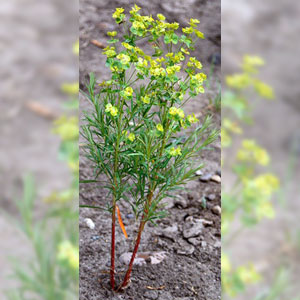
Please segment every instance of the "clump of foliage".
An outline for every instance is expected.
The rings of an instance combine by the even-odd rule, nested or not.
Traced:
[[[216,139],[219,133],[211,128],[211,118],[207,117],[201,125],[194,114],[186,116],[183,107],[188,101],[204,91],[205,74],[201,71],[203,64],[189,53],[194,50],[196,40],[205,38],[197,28],[199,20],[191,18],[189,27],[179,29],[179,23],[168,23],[162,14],[158,14],[157,18],[141,15],[139,7],[135,5],[126,17],[123,8],[117,8],[113,15],[117,24],[123,25],[124,35],[115,31],[106,33],[112,38],[107,42],[111,45],[103,50],[107,58],[106,65],[111,71],[111,79],[100,84],[100,92],[95,91],[96,79],[91,73],[87,96],[93,107],[93,112],[85,113],[85,124],[81,129],[86,142],[85,148],[88,159],[93,162],[95,170],[95,181],[100,174],[106,174],[106,187],[109,191],[112,199],[107,208],[112,215],[111,264],[110,280],[112,289],[120,290],[128,286],[133,264],[146,223],[164,217],[166,213],[161,207],[161,200],[193,178],[196,171],[201,168],[203,164],[195,165],[195,158],[199,158],[199,152]],[[116,205],[120,200],[129,202],[140,224],[131,260],[123,281],[119,287],[115,287],[115,239]],[[195,124],[199,124],[192,131],[188,129]],[[138,46],[141,39],[145,47]]]
[[[251,108],[253,104],[247,97],[254,89],[255,95],[271,101],[274,97],[272,88],[258,78],[258,68],[265,64],[261,57],[245,55],[242,67],[243,71],[226,77],[226,82],[227,86],[222,98],[222,127],[221,131],[223,155],[222,160],[223,167],[230,167],[235,177],[235,183],[229,187],[222,187],[222,280],[223,292],[231,298],[243,291],[248,284],[254,283],[260,280],[261,276],[256,270],[253,264],[244,265],[233,269],[230,257],[227,252],[227,246],[238,234],[243,228],[256,225],[264,218],[273,218],[275,215],[271,200],[275,192],[279,187],[279,181],[277,177],[271,173],[262,171],[270,164],[270,157],[267,151],[262,147],[253,139],[241,138],[243,131],[242,126],[253,123],[251,116]],[[231,231],[230,225],[236,217],[240,219],[240,228],[234,232]],[[239,141],[240,145],[234,157],[233,150],[234,146]]]
[[[19,284],[17,288],[12,291],[7,292],[8,299],[17,300],[34,299],[55,300],[62,299],[60,300],[78,299],[79,269],[79,252],[78,243],[79,239],[78,230],[78,216],[79,171],[78,162],[79,158],[78,151],[78,140],[79,134],[78,119],[74,114],[74,109],[78,110],[78,93],[79,87],[78,82],[74,83],[67,83],[62,86],[62,90],[72,97],[65,103],[70,113],[63,115],[54,121],[53,132],[61,137],[61,142],[59,152],[59,158],[69,165],[72,180],[69,187],[63,190],[52,192],[44,201],[47,206],[42,218],[35,217],[35,210],[36,190],[33,177],[29,175],[24,178],[24,189],[23,198],[16,202],[20,212],[20,227],[31,245],[33,249],[33,256],[27,264],[18,261],[14,261],[13,268],[13,277],[17,279]],[[78,43],[74,47],[75,54],[78,54]]]

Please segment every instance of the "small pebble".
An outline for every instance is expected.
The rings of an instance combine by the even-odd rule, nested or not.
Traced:
[[[198,176],[202,176],[203,175],[203,171],[201,170],[199,170],[195,172],[195,175]]]
[[[216,172],[216,174],[220,176],[221,178],[221,169],[218,169]]]
[[[202,233],[203,227],[203,223],[201,222],[193,223],[191,224],[187,222],[186,221],[184,225],[183,234],[184,238],[188,239],[189,238],[198,236]]]
[[[216,195],[214,194],[210,194],[204,197],[206,198],[206,199],[210,201],[212,201],[216,199]]]
[[[91,240],[95,241],[101,238],[100,237],[99,235],[93,235],[95,236],[91,236]]]
[[[204,175],[203,175],[198,179],[203,182],[208,182],[210,179],[211,181],[211,179],[213,175],[209,173]]]
[[[144,294],[144,297],[148,299],[151,299],[156,300],[158,297],[158,292],[154,290],[148,290],[150,291],[146,291]]]
[[[160,232],[160,235],[168,238],[174,241],[176,240],[176,236],[178,231],[178,227],[177,224],[173,224],[173,225],[168,227],[164,229]]]
[[[131,219],[135,218],[134,217],[134,215],[130,213],[128,213],[127,215],[126,213],[126,218]]]
[[[183,208],[187,208],[188,204],[187,206],[187,201],[181,196],[177,196],[174,202],[176,207]]]
[[[188,241],[189,243],[195,246],[197,246],[201,244],[201,241],[199,237],[197,238],[189,238]]]
[[[201,247],[204,248],[208,247],[207,246],[207,242],[203,241],[201,243]]]
[[[214,175],[211,177],[211,181],[218,182],[216,183],[221,183],[221,177],[218,175]]]
[[[159,296],[158,300],[173,300],[173,297],[170,292],[161,292],[160,296]]]
[[[212,212],[217,215],[221,215],[221,207],[218,205],[217,205],[212,208]]]
[[[85,218],[84,220],[86,224],[90,229],[94,229],[95,227],[95,225],[93,221],[89,218]]]

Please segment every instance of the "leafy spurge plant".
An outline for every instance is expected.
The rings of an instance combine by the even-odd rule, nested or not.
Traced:
[[[112,215],[111,262],[110,279],[112,289],[123,290],[129,283],[133,264],[146,223],[166,215],[160,204],[162,199],[191,179],[202,164],[196,165],[195,158],[199,157],[199,151],[215,140],[219,133],[211,128],[211,118],[207,117],[204,122],[191,130],[187,129],[199,121],[194,114],[186,116],[182,108],[185,103],[204,91],[205,74],[201,72],[202,65],[195,57],[189,56],[198,38],[203,38],[203,34],[197,29],[198,20],[191,18],[189,27],[182,28],[183,34],[179,34],[179,23],[166,23],[164,15],[158,14],[156,19],[151,16],[139,15],[140,8],[135,5],[130,12],[129,19],[124,13],[124,9],[118,7],[113,15],[117,24],[122,24],[125,32],[123,36],[115,31],[107,33],[112,38],[107,43],[112,44],[103,50],[107,58],[106,65],[111,71],[111,79],[100,84],[100,92],[95,92],[96,82],[95,77],[91,73],[87,96],[93,107],[93,113],[85,112],[85,124],[82,128],[82,133],[87,142],[85,146],[87,156],[94,164],[96,181],[100,174],[106,174],[106,186],[112,197],[112,201],[107,206]],[[116,205],[119,200],[128,201],[140,223],[131,260],[123,281],[119,287],[115,287],[115,241]],[[143,50],[138,46],[140,39],[145,46]]]
[[[267,151],[263,148],[253,139],[240,138],[241,144],[238,148],[235,155],[233,153],[233,143],[238,135],[242,135],[244,125],[253,123],[251,116],[251,109],[254,103],[247,98],[254,88],[255,93],[261,98],[272,100],[274,96],[272,88],[258,78],[259,69],[265,62],[259,57],[255,56],[245,55],[242,66],[242,72],[226,76],[226,89],[222,97],[222,145],[223,167],[232,169],[235,179],[235,183],[231,186],[222,187],[222,283],[224,295],[231,299],[245,290],[246,286],[254,283],[261,279],[261,275],[256,270],[253,264],[244,265],[233,268],[231,262],[228,252],[227,246],[244,228],[256,225],[264,218],[273,218],[275,215],[271,200],[274,194],[279,187],[279,181],[277,177],[271,173],[267,172],[261,173],[270,163],[270,157]],[[240,224],[238,230],[232,232],[230,225],[239,216]],[[229,156],[234,159],[229,167],[227,158]]]

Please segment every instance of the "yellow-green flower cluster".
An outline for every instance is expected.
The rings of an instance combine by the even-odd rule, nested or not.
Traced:
[[[243,58],[243,63],[242,67],[245,73],[256,73],[258,72],[257,68],[262,66],[266,63],[264,61],[261,57],[255,56],[245,55]]]
[[[125,54],[121,53],[122,54],[117,55],[117,57],[121,62],[123,65],[129,65],[130,61],[130,56],[129,56]]]
[[[54,124],[53,133],[58,134],[64,142],[65,141],[75,140],[77,139],[79,135],[78,130],[78,118],[74,116],[70,117],[63,116],[56,120],[55,120]]]
[[[132,143],[135,139],[135,134],[134,133],[130,133],[128,136],[128,138]]]
[[[137,62],[135,64],[137,70],[142,74],[146,74],[148,69],[147,70],[148,65],[148,61],[147,60],[142,58],[143,57],[139,57]]]
[[[111,116],[115,117],[115,115],[116,117],[118,113],[118,109],[116,107],[109,103],[110,104],[107,104],[105,108],[105,112],[107,112],[111,114]]]
[[[176,157],[174,156],[178,156],[182,155],[181,148],[180,146],[176,148],[174,147],[172,147],[169,151],[169,153],[170,155]]]
[[[247,87],[251,84],[251,80],[248,74],[244,73],[240,73],[242,74],[234,74],[226,77],[226,84],[230,87],[237,89],[243,89]]]
[[[192,115],[188,115],[187,118],[188,122],[192,124],[195,123],[196,123],[200,120],[196,118],[194,112]]]
[[[166,70],[164,68],[160,67],[151,67],[150,70],[150,74],[154,76],[155,77],[164,77],[166,74]]]
[[[274,99],[274,92],[271,86],[268,85],[261,81],[256,79],[255,81],[254,79],[254,88],[259,95],[264,98],[267,99],[271,100]]]
[[[164,15],[160,14],[157,14],[157,18],[162,21],[164,21],[166,19]]]
[[[117,34],[117,32],[115,31],[111,31],[113,32],[107,32],[107,35],[111,37],[115,37]]]
[[[187,64],[188,67],[194,67],[200,69],[202,69],[202,65],[200,61],[199,61],[194,57],[190,57],[189,62]]]
[[[222,270],[222,285],[225,291],[229,296],[233,298],[237,295],[237,291],[244,285],[256,283],[257,281],[261,280],[261,276],[256,270],[253,264],[243,265],[245,266],[240,266],[235,270],[233,270],[231,263],[227,254],[222,252],[221,260]],[[237,290],[236,285],[240,286]]]
[[[191,75],[190,78],[190,86],[191,90],[197,93],[197,94],[202,93],[204,93],[203,82],[207,79],[206,74],[202,73],[198,73],[194,75]]]
[[[72,269],[77,270],[79,269],[79,251],[78,247],[74,246],[70,241],[66,240],[66,241],[61,242],[58,248],[58,254],[57,256],[58,260],[65,261],[67,261],[69,265]]]
[[[244,179],[244,186],[243,197],[247,200],[248,206],[252,204],[256,218],[259,220],[265,217],[270,218],[274,218],[275,214],[274,210],[270,201],[272,195],[279,187],[279,181],[277,177],[270,173],[266,173],[258,176],[252,179]]]
[[[103,53],[108,57],[106,58],[111,58],[116,56],[117,54],[115,50],[115,47],[111,47],[109,46],[103,49],[104,50]]]
[[[132,87],[126,87],[121,93],[122,96],[126,99],[127,99],[131,98],[133,94],[133,90]]]
[[[150,96],[147,94],[143,96],[142,95],[141,99],[143,103],[148,104],[150,103]]]
[[[182,109],[174,107],[171,107],[169,110],[169,114],[174,117],[179,116],[179,118],[183,119],[185,116],[184,111]]]
[[[125,129],[122,133],[122,135],[124,135],[129,141],[133,142],[135,139],[135,134],[134,133],[130,133],[126,130]]]
[[[160,123],[156,125],[156,129],[161,132],[164,132],[164,129],[162,124]]]
[[[184,60],[185,58],[183,54],[181,53],[183,52],[179,52],[175,54],[172,52],[168,53],[166,55],[167,59],[168,57],[170,61],[175,64],[180,62]]]
[[[247,140],[243,140],[242,144],[242,148],[237,152],[237,159],[241,161],[258,163],[259,164],[265,166],[269,164],[270,159],[268,154],[266,150],[261,147],[253,140],[245,139]]]
[[[116,21],[116,23],[119,23],[117,24],[121,23],[124,19],[125,18],[125,14],[123,14],[124,10],[123,8],[116,8],[116,9],[112,16]]]
[[[73,83],[64,83],[62,86],[62,91],[67,94],[71,95],[75,95],[79,93],[79,83],[77,82]]]
[[[180,71],[181,67],[180,65],[172,65],[174,66],[170,66],[166,68],[166,73],[167,71],[168,75],[174,75],[175,73]]]

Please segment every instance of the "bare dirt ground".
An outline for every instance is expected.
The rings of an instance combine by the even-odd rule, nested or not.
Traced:
[[[6,299],[2,290],[15,286],[17,283],[6,278],[11,272],[11,266],[7,256],[23,259],[30,257],[30,247],[15,227],[15,223],[7,218],[7,213],[17,217],[16,209],[12,199],[18,199],[22,192],[22,178],[25,173],[30,172],[36,177],[38,198],[42,199],[55,189],[65,188],[69,170],[58,161],[57,153],[59,144],[59,139],[51,133],[52,119],[46,118],[32,110],[28,105],[32,100],[57,115],[61,114],[63,102],[66,98],[60,90],[61,83],[76,81],[78,75],[76,58],[72,52],[72,44],[77,40],[78,24],[78,7],[75,2],[70,8],[70,1],[55,0],[38,2],[33,0],[12,0],[0,2],[0,16],[1,20],[0,37],[0,50],[1,54],[0,71],[0,150],[0,225],[1,229],[0,258],[0,299]]]
[[[213,207],[220,204],[220,184],[211,181],[205,182],[195,180],[188,184],[182,194],[179,202],[169,200],[169,216],[158,222],[156,227],[147,224],[140,247],[140,251],[167,251],[167,257],[160,265],[150,265],[134,267],[131,286],[122,294],[113,294],[109,288],[108,281],[110,238],[110,221],[109,214],[101,211],[94,211],[90,209],[81,209],[80,244],[80,300],[105,299],[158,299],[162,300],[173,299],[221,299],[220,270],[220,216],[212,212]],[[105,44],[106,40],[106,31],[118,30],[117,26],[112,22],[111,15],[116,7],[123,7],[128,11],[131,5],[126,1],[106,1],[80,0],[80,83],[83,88],[90,72],[94,72],[99,82],[109,78],[109,73],[105,67],[105,57],[101,55],[101,50],[89,42],[93,39]],[[197,45],[196,55],[202,62],[205,67],[205,73],[209,72],[211,55],[220,55],[220,1],[201,1],[197,0],[181,1],[136,1],[136,4],[142,7],[144,12],[153,14],[162,13],[166,16],[168,21],[176,21],[185,26],[191,17],[200,19],[201,30],[206,34],[206,40]],[[220,114],[214,111],[209,105],[209,97],[213,98],[217,93],[216,78],[220,77],[220,69],[218,65],[214,70],[212,88],[204,95],[192,101],[184,110],[188,113],[199,113],[201,121],[206,113],[212,113],[215,127],[220,128]],[[117,258],[124,252],[132,250],[134,233],[136,232],[138,223],[130,214],[129,208],[124,202],[120,207],[129,237],[127,241],[118,227],[117,250]],[[83,204],[104,206],[107,200],[106,193],[103,189],[96,188],[86,184],[81,184],[80,191],[80,203]],[[201,153],[201,158],[206,166],[203,170],[204,174],[220,172],[220,140],[212,146],[212,150]],[[205,226],[195,239],[189,240],[183,237],[183,227],[189,222],[193,223],[198,219],[204,219],[212,222],[211,226]],[[92,168],[81,154],[80,159],[80,179],[91,178]],[[89,217],[97,224],[93,231],[84,225],[83,219]],[[126,267],[117,259],[117,277],[121,278]],[[81,96],[80,100],[81,110],[88,110],[89,106],[85,98]],[[167,237],[166,231],[171,227],[175,228],[172,236]],[[207,196],[207,205],[205,209],[201,204],[201,199]]]
[[[256,230],[246,230],[232,245],[231,249],[237,264],[253,261],[267,278],[267,286],[271,283],[274,278],[275,270],[284,263],[285,269],[291,269],[289,282],[292,288],[291,294],[287,295],[287,299],[300,294],[298,287],[294,284],[300,276],[299,261],[299,251],[291,246],[291,242],[295,244],[295,237],[288,240],[288,236],[294,236],[299,230],[300,193],[299,186],[300,176],[299,145],[300,105],[299,73],[300,65],[298,57],[299,41],[298,34],[300,25],[298,21],[300,6],[293,1],[270,0],[266,1],[234,1],[224,0],[222,4],[222,71],[224,75],[236,71],[243,55],[248,54],[260,55],[265,59],[266,64],[261,73],[261,78],[273,86],[276,94],[276,102],[259,102],[254,111],[255,125],[247,130],[247,136],[254,138],[261,144],[268,149],[272,157],[271,169],[280,177],[283,190],[282,198],[287,205],[283,207],[277,204],[277,217],[273,220],[264,221]],[[293,170],[291,178],[286,183],[286,178],[290,156],[291,141],[294,141],[298,150],[296,159],[292,166]],[[255,289],[250,289],[249,293],[240,299],[253,299],[257,291],[262,289],[263,283]],[[223,169],[223,184],[230,184],[228,173]]]

